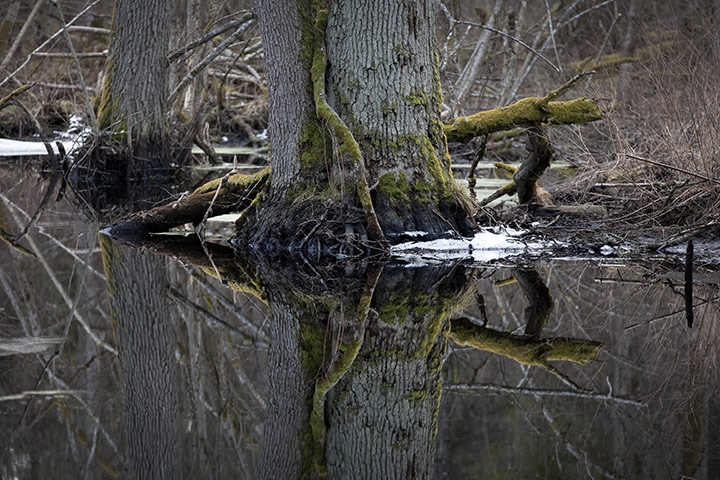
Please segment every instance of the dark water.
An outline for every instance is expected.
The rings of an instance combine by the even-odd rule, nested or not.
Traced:
[[[720,478],[720,402],[718,394],[719,276],[699,259],[694,290],[694,325],[686,326],[681,258],[621,259],[504,258],[484,265],[448,261],[407,268],[392,262],[292,263],[285,259],[241,258],[225,247],[199,244],[193,237],[146,243],[143,251],[101,237],[99,223],[70,191],[62,200],[52,199],[21,244],[37,256],[32,259],[0,244],[0,441],[2,478],[290,478],[298,476],[348,478]],[[48,185],[33,174],[3,168],[0,172],[0,217],[5,228],[18,233],[34,214]]]

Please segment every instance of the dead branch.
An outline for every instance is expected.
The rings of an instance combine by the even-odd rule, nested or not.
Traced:
[[[168,100],[170,104],[173,104],[185,87],[221,53],[236,41],[239,37],[251,24],[251,22],[245,22],[238,27],[235,31],[192,69],[174,89],[170,95]]]
[[[84,101],[88,121],[93,132],[97,135],[99,130],[94,108],[87,92],[87,89],[82,69],[80,65],[79,59],[76,53],[71,39],[67,29],[67,25],[60,4],[55,1],[53,3],[60,17],[62,25],[62,31],[69,51],[74,61],[75,66],[80,84],[82,88],[81,95]]]
[[[34,53],[40,51],[53,41],[75,22],[91,9],[98,4],[102,0],[95,0],[88,5],[58,31],[50,37],[26,57],[26,59],[19,67],[0,82],[0,87],[13,78],[31,61]],[[38,0],[36,5],[39,9],[39,6],[42,2],[42,0]],[[2,66],[0,64],[0,71],[5,65],[4,61]]]
[[[250,12],[244,12],[241,17],[211,31],[200,38],[174,51],[168,56],[168,60],[171,62],[175,60],[194,49],[231,29],[243,24],[248,21],[254,19],[254,15]]]
[[[108,50],[104,50],[99,52],[93,52],[77,53],[73,55],[72,53],[52,52],[38,52],[31,54],[36,57],[55,58],[74,58],[81,59],[102,58],[106,58],[108,54]]]
[[[143,235],[153,232],[162,232],[174,227],[188,223],[200,224],[207,214],[209,206],[212,202],[212,215],[240,212],[248,208],[255,198],[269,180],[270,176],[270,167],[254,175],[236,174],[229,176],[221,187],[222,178],[211,181],[200,187],[191,194],[167,205],[156,207],[150,210],[136,213],[115,222],[108,229],[110,235]]]
[[[22,86],[14,90],[0,100],[0,111],[6,107],[11,105],[14,98],[20,95],[37,84],[38,83],[34,82],[33,83]]]
[[[445,384],[442,390],[463,394],[478,394],[483,391],[487,391],[503,393],[561,397],[569,397],[608,401],[636,406],[644,406],[643,402],[629,398],[616,396],[609,393],[600,393],[579,391],[565,390],[539,389],[505,386],[490,384]]]
[[[33,20],[44,0],[37,0],[33,8],[24,23],[21,29],[8,52],[0,65],[0,72],[4,71],[19,47],[22,43],[23,39]],[[2,86],[3,81],[0,86]]]

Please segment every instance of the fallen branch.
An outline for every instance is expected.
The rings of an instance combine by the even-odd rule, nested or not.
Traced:
[[[450,339],[457,344],[502,355],[523,364],[533,366],[538,366],[548,369],[550,361],[569,361],[579,364],[584,364],[594,359],[602,348],[602,344],[595,341],[560,337],[543,339],[534,339],[528,336],[511,334],[476,325],[464,318],[451,320],[451,328]]]
[[[208,206],[212,203],[212,215],[240,212],[249,207],[258,194],[269,180],[270,176],[270,167],[252,175],[236,174],[227,177],[224,186],[220,186],[223,179],[217,179],[207,183],[197,189],[193,193],[167,205],[156,207],[150,210],[136,213],[118,220],[107,229],[110,236],[143,235],[155,232],[162,232],[174,227],[188,223],[200,224],[203,220],[208,211]]]
[[[0,100],[0,110],[2,110],[6,107],[11,105],[14,98],[20,95],[37,84],[38,83],[34,82],[33,83],[21,86],[11,92]]]
[[[55,58],[76,58],[80,59],[95,58],[105,58],[108,54],[108,50],[104,50],[99,52],[95,52],[77,53],[74,56],[72,53],[52,52],[38,52],[31,54],[36,57]]]

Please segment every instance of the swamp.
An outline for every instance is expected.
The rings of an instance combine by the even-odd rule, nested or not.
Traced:
[[[481,0],[146,0],[7,0],[0,14],[0,479],[150,478],[385,479],[545,478],[550,479],[720,478],[720,80],[720,8],[711,0]]]

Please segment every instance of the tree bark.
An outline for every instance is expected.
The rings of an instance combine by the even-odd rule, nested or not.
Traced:
[[[432,477],[441,389],[441,369],[449,326],[449,316],[456,307],[466,285],[466,275],[464,269],[430,268],[415,269],[409,276],[406,269],[387,267],[378,283],[372,304],[374,313],[369,319],[362,348],[354,364],[332,390],[326,415],[328,428],[326,444],[328,478],[345,478],[422,479]]]
[[[110,129],[117,132],[123,130],[127,132],[127,143],[131,150],[141,156],[150,155],[168,161],[169,131],[167,114],[168,80],[169,65],[167,57],[169,50],[171,18],[173,1],[151,0],[139,2],[131,0],[116,0],[113,21],[112,36],[98,116],[98,121],[100,129]]]
[[[337,1],[326,7],[321,3],[257,0],[256,9],[263,32],[269,93],[272,178],[268,198],[259,205],[259,214],[243,226],[238,243],[277,245],[297,249],[315,247],[324,251],[332,244],[354,242],[364,248],[368,238],[382,244],[385,238],[406,230],[425,231],[435,236],[470,233],[473,226],[468,209],[450,173],[450,161],[439,115],[442,100],[434,53],[434,21],[432,1],[396,2],[387,0]]]

